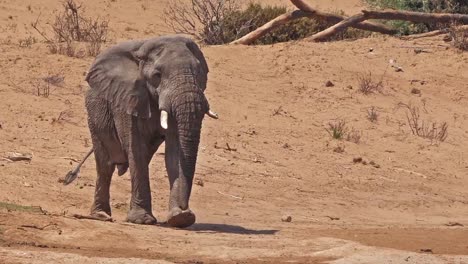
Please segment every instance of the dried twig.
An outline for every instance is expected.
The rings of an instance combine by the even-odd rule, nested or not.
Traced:
[[[241,200],[245,199],[244,198],[228,194],[221,192],[222,191],[217,191],[219,194],[230,197]]]

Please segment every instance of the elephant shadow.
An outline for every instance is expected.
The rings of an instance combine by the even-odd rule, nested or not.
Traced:
[[[276,234],[279,230],[272,229],[262,230],[257,230],[245,228],[241,226],[233,225],[222,224],[204,223],[197,223],[186,229],[192,231],[204,233],[227,233],[231,234],[254,235],[272,235]]]

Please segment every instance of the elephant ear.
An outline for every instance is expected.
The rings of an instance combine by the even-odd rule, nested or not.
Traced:
[[[186,44],[187,47],[197,59],[200,63],[202,71],[202,73],[200,77],[201,79],[201,84],[200,84],[203,90],[207,89],[206,88],[207,80],[207,75],[209,71],[209,69],[205,58],[202,52],[196,43],[191,40],[189,40]]]
[[[89,84],[91,88],[95,90],[99,96],[112,104],[113,108],[131,115],[146,119],[151,118],[150,101],[150,97],[145,80],[141,77],[138,61],[133,57],[132,52],[137,49],[141,45],[131,45],[127,43],[126,44],[109,50],[98,56],[87,75],[86,80]]]

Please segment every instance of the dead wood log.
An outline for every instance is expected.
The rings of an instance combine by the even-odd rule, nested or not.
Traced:
[[[388,10],[378,11],[374,11],[362,10],[362,12],[366,17],[366,19],[374,19],[397,20],[401,20],[413,22],[418,23],[447,23],[458,22],[464,24],[468,24],[468,15],[463,14],[441,13],[427,13],[406,11]]]
[[[349,27],[351,27],[368,19],[402,20],[419,23],[451,23],[456,22],[468,24],[468,15],[443,13],[427,13],[403,11],[390,10],[378,11],[372,11],[362,10],[362,13],[353,16],[333,26],[315,34],[307,39],[314,41],[322,41],[344,30]]]
[[[237,44],[250,45],[256,40],[262,37],[273,30],[293,20],[305,17],[312,18],[320,19],[332,23],[337,23],[347,18],[346,17],[333,14],[324,13],[317,11],[310,12],[302,10],[296,10],[291,12],[283,14],[268,22],[264,25],[251,32],[244,36],[230,43],[231,44]],[[353,27],[369,31],[392,35],[396,33],[396,30],[382,24],[371,22],[365,22],[365,23],[353,25]],[[305,10],[311,10],[310,8]]]
[[[231,44],[240,44],[247,45],[251,44],[256,40],[262,37],[279,26],[283,25],[292,20],[308,16],[308,14],[304,12],[299,10],[295,10],[295,11],[281,15],[270,21],[264,25],[251,32],[244,36],[230,43]]]
[[[352,25],[354,25],[365,20],[366,18],[364,14],[360,14],[353,16],[346,19],[324,30],[319,32],[308,38],[309,40],[314,41],[321,41],[326,40],[329,36],[334,35],[340,32],[345,30],[347,28]]]
[[[446,34],[450,33],[450,28],[443,28],[445,29],[436,30],[428,32],[417,34],[410,35],[406,36],[402,36],[401,39],[408,40],[418,39],[420,38],[431,37],[439,35]],[[455,26],[454,29],[457,30],[464,31],[468,31],[468,25],[462,25],[460,26]]]
[[[348,18],[348,17],[336,14],[322,12],[313,8],[313,7],[303,0],[290,0],[293,5],[295,5],[298,9],[308,13],[310,13],[308,17],[320,19],[328,22],[332,24],[335,24],[343,20]],[[396,30],[390,27],[380,23],[367,21],[365,22],[356,24],[351,27],[359,29],[390,35],[397,34]]]
[[[406,36],[402,36],[401,39],[408,40],[418,39],[420,38],[431,37],[448,33],[449,31],[449,29],[447,28],[443,28],[445,29],[436,30],[428,32],[418,34],[414,34]]]

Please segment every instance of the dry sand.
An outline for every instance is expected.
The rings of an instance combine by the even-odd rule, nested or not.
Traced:
[[[204,121],[196,178],[204,181],[204,186],[194,185],[190,207],[197,213],[197,224],[185,231],[158,226],[140,226],[124,223],[130,194],[129,174],[114,178],[111,189],[114,223],[71,219],[70,214],[88,212],[94,192],[95,168],[93,157],[84,166],[75,184],[65,187],[57,181],[77,164],[68,158],[79,159],[88,151],[90,142],[84,107],[84,94],[87,88],[84,76],[93,58],[74,58],[49,54],[46,44],[39,42],[28,48],[20,48],[17,42],[30,36],[42,39],[29,25],[40,15],[41,27],[46,28],[53,18],[52,12],[61,6],[58,0],[22,1],[2,0],[0,4],[0,67],[0,157],[11,151],[34,154],[31,162],[10,162],[0,159],[0,201],[15,204],[39,206],[49,214],[0,209],[0,263],[314,263],[468,263],[468,177],[468,69],[468,53],[459,53],[438,37],[407,41],[382,36],[359,40],[317,44],[303,41],[267,46],[220,46],[202,47],[211,70],[206,94],[213,109],[220,113],[221,119]],[[164,1],[136,0],[83,1],[89,12],[110,17],[113,43],[126,39],[156,36],[170,32],[163,24],[161,17]],[[403,109],[396,107],[401,102],[414,104],[420,108],[422,119],[434,122],[448,122],[448,139],[440,144],[412,135]],[[151,164],[154,215],[164,221],[168,195],[168,183],[160,150]],[[336,119],[346,120],[348,127],[363,133],[359,143],[334,140],[325,129]],[[375,80],[383,80],[383,91],[365,96],[357,91],[359,76],[371,72]],[[317,7],[327,10],[341,9],[350,15],[362,7],[360,1],[312,1]],[[56,74],[66,77],[61,87],[52,86],[48,99],[37,95],[38,79]],[[379,112],[378,122],[372,123],[367,118],[367,109],[373,106]],[[404,69],[398,73],[388,65],[392,59]],[[358,156],[379,166],[352,162]],[[284,215],[292,215],[292,222],[281,222]],[[222,149],[227,143],[238,151]],[[413,88],[419,89],[421,94],[411,94]],[[416,55],[414,48],[427,51]],[[325,87],[330,80],[335,86]]]

